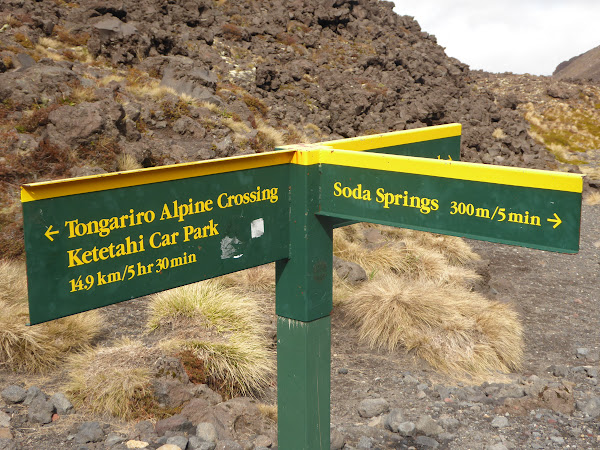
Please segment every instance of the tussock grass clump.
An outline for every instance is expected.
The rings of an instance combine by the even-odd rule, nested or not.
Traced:
[[[278,410],[277,405],[272,405],[263,403],[259,403],[257,406],[262,416],[273,423],[277,423],[278,417]]]
[[[360,224],[334,230],[334,253],[340,258],[357,263],[366,269],[369,280],[357,287],[348,284],[334,275],[334,304],[344,310],[350,324],[356,326],[361,340],[373,348],[393,351],[402,347],[428,362],[432,367],[456,377],[482,379],[487,375],[514,370],[519,367],[522,356],[522,329],[517,315],[509,305],[490,301],[471,291],[471,287],[481,277],[468,266],[480,258],[465,241],[459,238],[411,230]]]
[[[24,302],[27,298],[27,281],[25,271],[25,267],[23,263],[15,261],[0,261],[0,300],[6,304],[15,304]]]
[[[90,37],[90,33],[75,33],[60,26],[55,26],[53,32],[53,33],[57,38],[60,41],[68,45],[75,46],[82,46],[86,45]]]
[[[228,397],[236,395],[255,395],[269,384],[274,367],[274,361],[261,328],[263,319],[257,304],[252,298],[244,297],[221,280],[214,279],[177,288],[154,295],[150,307],[148,326],[149,330],[166,333],[161,347],[166,351],[176,353],[191,351],[198,361],[194,366],[203,366],[207,375],[206,383]]]
[[[237,121],[232,118],[225,118],[221,120],[222,125],[226,126],[237,135],[241,135],[244,133],[250,132],[250,127],[241,121]]]
[[[50,38],[40,36],[35,47],[35,54],[41,58],[46,57],[56,61],[69,60],[73,61],[76,60],[86,63],[91,63],[94,61],[87,49],[84,45],[76,45],[71,43],[65,42]]]
[[[283,145],[285,141],[283,133],[267,124],[267,123],[257,118],[256,123],[257,132],[256,141],[253,146],[256,152],[273,151],[275,147]]]
[[[224,342],[216,342],[207,340],[187,339],[174,339],[163,342],[162,348],[166,350],[191,351],[197,359],[203,362],[207,375],[206,383],[212,388],[218,391],[227,398],[231,398],[235,396],[254,396],[271,383],[274,363],[271,353],[267,348],[265,340],[255,336],[240,334],[233,334]]]
[[[220,279],[224,284],[240,295],[249,295],[258,299],[270,298],[275,295],[275,264],[272,263],[225,275]]]
[[[268,107],[259,99],[247,93],[242,95],[242,99],[249,109],[259,114],[263,117],[267,117],[266,116],[268,112]]]
[[[450,265],[460,265],[479,260],[480,256],[472,250],[470,246],[462,239],[458,237],[406,229],[383,226],[380,229],[384,236],[395,236],[399,238],[408,246],[417,246],[440,253]]]
[[[298,127],[293,124],[288,124],[287,129],[285,132],[285,144],[287,145],[291,144],[320,142],[325,138],[321,130],[315,125],[311,123],[299,126]]]
[[[92,311],[33,326],[25,325],[29,320],[27,300],[25,271],[22,264],[10,262],[0,262],[0,365],[17,372],[38,373],[46,372],[60,365],[70,353],[86,349],[100,331],[102,324],[101,315],[96,311]]]
[[[379,227],[375,229],[382,235],[377,243],[368,243],[365,234],[370,228],[374,229],[371,225],[358,224],[347,227],[336,229],[334,233],[334,254],[341,258],[361,265],[372,278],[382,273],[391,273],[417,280],[427,280],[439,282],[452,282],[466,285],[476,280],[479,276],[463,265],[479,258],[462,239],[453,237],[390,227]]]
[[[152,331],[160,329],[166,330],[175,328],[183,322],[187,325],[207,329],[213,329],[219,333],[232,332],[252,333],[257,332],[262,319],[254,302],[241,296],[232,290],[227,288],[225,284],[218,280],[213,279],[161,292],[152,296],[152,300],[149,306],[149,313],[148,328]]]
[[[523,343],[522,330],[517,313],[506,304],[490,301],[477,294],[452,285],[429,282],[416,283],[386,274],[377,280],[369,282],[351,294],[344,306],[350,321],[358,327],[360,339],[373,348],[381,348],[392,351],[402,346],[425,360],[435,368],[444,372],[458,376],[484,376],[497,371],[505,372],[517,369],[521,365]]]
[[[152,402],[151,383],[152,375],[149,367],[152,358],[157,356],[157,351],[146,347],[142,343],[125,338],[111,347],[91,349],[71,357],[67,364],[70,380],[66,386],[66,391],[78,409],[84,409],[97,414],[108,414],[123,419],[132,419],[139,416],[140,412],[147,413],[147,408]]]
[[[127,171],[141,169],[142,167],[141,165],[133,155],[126,153],[122,153],[117,158],[117,171]]]
[[[595,205],[600,204],[600,192],[595,191],[588,194],[584,197],[584,203],[588,205]]]
[[[504,131],[500,128],[495,128],[495,129],[492,134],[493,137],[498,140],[501,140],[507,137],[507,136]]]
[[[34,45],[26,34],[22,32],[16,32],[14,35],[14,40],[24,47],[25,48],[29,49],[33,49]]]

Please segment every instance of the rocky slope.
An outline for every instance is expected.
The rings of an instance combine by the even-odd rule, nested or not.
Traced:
[[[549,164],[549,168],[581,172],[586,175],[585,188],[589,194],[600,186],[600,87],[595,84],[587,84],[580,81],[568,81],[539,76],[512,74],[494,74],[474,72],[473,76],[478,86],[493,92],[496,97],[510,98],[516,104],[516,108],[528,122],[530,136],[547,149],[555,157],[555,162]]]
[[[599,82],[600,80],[600,45],[582,54],[561,63],[557,66],[552,76],[558,79],[569,79],[586,81]]]
[[[4,208],[0,217],[3,226],[0,250],[8,256],[20,255],[17,192],[19,183],[112,171],[139,165],[143,167],[269,150],[278,144],[322,140],[455,122],[463,123],[462,154],[466,161],[544,168],[554,159],[528,135],[528,127],[511,96],[499,96],[475,83],[467,66],[447,56],[434,37],[422,31],[414,18],[394,14],[391,2],[364,0],[298,0],[285,6],[280,2],[176,1],[164,2],[141,0],[98,2],[93,0],[37,2],[7,0],[0,5],[0,151],[0,178]]]

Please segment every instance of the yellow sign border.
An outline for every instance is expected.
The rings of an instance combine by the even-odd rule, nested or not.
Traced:
[[[489,165],[465,162],[421,158],[406,156],[387,155],[374,153],[358,153],[353,151],[322,149],[300,150],[294,159],[294,164],[309,165],[318,163],[396,172],[480,182],[579,193],[583,190],[583,180],[582,175],[532,169]]]
[[[415,143],[460,136],[462,128],[461,124],[456,123],[454,124],[449,124],[408,130],[343,139],[323,142],[316,144],[301,145],[304,147],[326,147],[334,149],[353,151],[365,151]],[[286,150],[291,149],[298,149],[299,145],[287,145],[287,146],[278,147]]]
[[[290,164],[295,155],[293,150],[239,156],[220,159],[186,163],[90,176],[53,181],[26,184],[21,187],[21,201],[25,202],[78,194],[135,186],[229,172],[279,165]]]
[[[292,164],[302,165],[329,164],[356,167],[482,182],[573,192],[582,192],[583,182],[581,175],[499,166],[371,153],[362,153],[366,150],[451,137],[460,135],[461,127],[459,123],[439,126],[312,144],[301,144],[285,146],[278,151],[196,162],[61,180],[26,184],[21,187],[21,201],[26,202],[71,195],[175,180],[277,165]]]

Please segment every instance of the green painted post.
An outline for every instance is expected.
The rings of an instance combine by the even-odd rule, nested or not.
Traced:
[[[330,350],[331,342],[329,317],[332,307],[332,244],[333,220],[315,216],[319,205],[319,166],[294,165],[291,169],[290,247],[290,259],[278,261],[276,265],[276,310],[278,317],[278,349],[277,353],[278,389],[278,447],[287,450],[313,450],[330,448]]]
[[[330,443],[330,322],[330,315],[310,322],[299,321],[278,316],[277,329],[278,336],[277,351],[278,379],[278,446],[284,450],[296,450],[330,449]]]

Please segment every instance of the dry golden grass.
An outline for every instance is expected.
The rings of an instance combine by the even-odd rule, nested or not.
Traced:
[[[97,82],[99,86],[106,86],[109,84],[114,81],[117,82],[121,82],[125,80],[125,76],[119,74],[113,73],[115,74],[111,74],[99,79]]]
[[[160,329],[166,330],[175,329],[183,323],[188,327],[192,323],[195,328],[214,330],[218,333],[258,333],[263,320],[254,301],[244,297],[228,287],[220,280],[214,279],[188,285],[166,291],[153,295],[149,308],[148,328],[152,331]]]
[[[178,95],[176,91],[172,88],[165,86],[160,85],[158,80],[150,79],[143,83],[142,82],[133,84],[127,86],[126,90],[138,98],[149,97],[155,100],[159,100],[165,97],[170,94],[176,96]]]
[[[587,165],[580,167],[581,171],[586,177],[589,181],[597,185],[600,181],[600,166],[589,164],[591,165]]]
[[[259,299],[272,298],[275,294],[275,264],[272,263],[229,274],[219,278],[224,284],[232,289],[240,295],[248,295]]]
[[[66,392],[79,410],[86,410],[100,415],[108,414],[123,419],[131,419],[140,414],[140,404],[146,403],[148,398],[151,394],[151,373],[148,368],[153,360],[159,354],[156,350],[147,348],[140,342],[123,339],[111,347],[91,349],[70,358],[67,365],[70,380],[66,386]]]
[[[584,199],[584,203],[588,205],[596,205],[600,204],[600,192],[596,191],[595,191],[585,195]]]
[[[237,134],[247,133],[250,132],[250,127],[241,121],[237,121],[232,118],[223,118],[221,121],[222,125],[226,126],[232,131]]]
[[[3,22],[14,28],[19,28],[22,24],[22,22],[12,14],[7,14],[4,19]]]
[[[203,108],[207,109],[215,114],[220,114],[223,112],[222,111],[219,106],[213,103],[209,102],[200,102],[199,106]]]
[[[187,94],[179,94],[175,89],[160,84],[160,80],[152,77],[149,74],[136,69],[130,69],[127,71],[120,71],[104,77],[98,80],[99,86],[107,86],[111,81],[121,82],[125,82],[125,90],[137,98],[144,98],[149,97],[154,100],[160,100],[169,95],[177,97],[184,102],[197,107],[201,104]]]
[[[263,403],[258,403],[258,405],[257,406],[262,416],[273,423],[277,423],[278,417],[278,409],[277,405],[271,405]]]
[[[35,47],[35,52],[38,57],[43,58],[48,58],[54,61],[63,61],[67,58],[60,52],[52,48],[48,48],[38,44]]]
[[[552,143],[547,145],[547,149],[554,155],[557,160],[562,162],[569,163],[576,163],[582,160],[575,155],[566,147],[560,144]],[[531,134],[534,138],[539,135],[537,135],[534,133]]]
[[[1,262],[0,270],[0,365],[8,369],[19,372],[37,373],[46,372],[60,365],[69,353],[80,351],[87,348],[90,343],[99,333],[102,325],[101,315],[96,310],[32,326],[25,325],[29,320],[26,289],[26,280],[24,268],[22,264],[10,262]]]
[[[456,265],[461,265],[473,261],[480,260],[480,256],[474,252],[468,244],[462,239],[458,237],[443,235],[413,230],[384,226],[379,227],[383,236],[393,236],[399,238],[408,245],[418,246],[435,251],[442,254],[449,264]]]
[[[492,134],[492,136],[496,139],[501,140],[505,138],[507,136],[501,128],[496,128]]]
[[[44,48],[61,49],[65,48],[65,44],[57,40],[41,36],[38,40],[38,44]]]
[[[27,281],[24,263],[16,261],[0,261],[0,301],[10,304],[15,304],[20,303],[27,299]]]
[[[487,300],[469,289],[480,277],[466,265],[479,259],[466,242],[459,238],[390,227],[376,227],[366,224],[357,224],[335,230],[334,236],[334,253],[342,259],[355,262],[366,269],[370,280],[359,286],[351,286],[334,275],[334,304],[344,310],[351,324],[356,325],[361,340],[372,347],[393,350],[402,347],[427,361],[435,368],[459,378],[468,377],[479,379],[495,372],[506,372],[518,368],[522,355],[522,330],[517,315],[509,306]]]
[[[334,233],[334,254],[342,259],[357,263],[365,269],[370,278],[374,278],[383,273],[391,273],[417,280],[428,280],[438,282],[445,282],[469,285],[478,279],[478,275],[462,265],[479,258],[462,239],[458,238],[390,227],[378,227],[381,233],[381,241],[376,245],[367,246],[365,240],[364,233],[372,225],[357,224],[352,226],[336,229]]]
[[[258,119],[256,120],[258,133],[257,137],[263,144],[267,151],[273,150],[277,146],[283,145],[285,142],[285,140],[282,132],[272,127],[262,120]]]
[[[275,365],[272,352],[268,350],[266,340],[256,335],[250,335],[242,333],[237,333],[229,336],[226,342],[219,342],[186,338],[173,339],[162,342],[161,347],[168,351],[179,352],[187,350],[192,351],[197,358],[203,362],[208,374],[209,385],[215,388],[227,397],[241,396],[255,396],[271,383]]]
[[[361,340],[374,348],[383,348],[391,351],[402,347],[430,363],[434,368],[458,377],[466,376],[477,377],[497,372],[506,372],[514,370],[520,366],[523,352],[522,329],[516,312],[506,304],[489,301],[479,295],[456,286],[429,282],[416,283],[390,275],[386,275],[364,285],[353,293],[343,305],[351,322],[357,326]]]
[[[255,395],[269,384],[274,368],[274,359],[262,330],[264,318],[256,301],[249,297],[241,295],[219,278],[174,289],[157,294],[152,297],[148,326],[151,331],[161,331],[166,334],[160,345],[165,351],[175,353],[191,351],[198,360],[203,362],[208,374],[208,383],[226,396],[243,395]]]
[[[78,104],[84,102],[95,102],[99,99],[96,93],[96,89],[90,86],[86,86],[78,85],[72,89],[68,97],[71,102]]]
[[[349,283],[345,280],[340,278],[334,270],[333,277],[333,292],[332,297],[333,306],[336,307],[344,304],[352,294],[359,287]],[[374,278],[376,274],[374,274],[373,277]]]
[[[307,132],[311,132],[317,135],[318,135],[322,136],[323,134],[322,130],[316,125],[312,123],[307,123],[309,124],[304,125],[304,127]]]
[[[118,156],[117,161],[117,171],[127,171],[141,169],[142,167],[140,163],[130,154],[125,153]]]
[[[47,57],[56,61],[69,60],[77,60],[89,64],[94,62],[94,60],[87,50],[87,47],[81,45],[77,46],[72,45],[53,39],[45,37],[40,37],[35,45],[34,54],[39,58]]]
[[[320,142],[326,139],[321,130],[315,125],[311,123],[300,125],[289,124],[284,134],[285,145],[295,144],[303,144]]]

